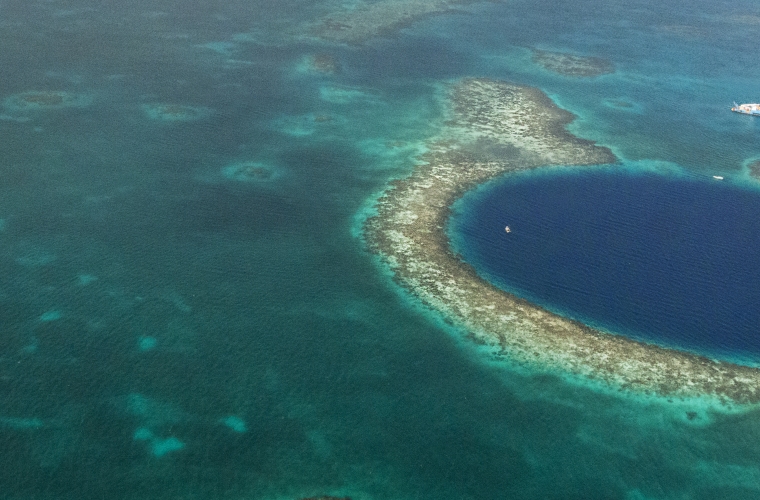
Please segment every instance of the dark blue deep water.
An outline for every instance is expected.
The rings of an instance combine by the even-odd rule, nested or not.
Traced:
[[[497,181],[469,195],[459,206],[461,214],[453,219],[452,228],[458,251],[485,276],[506,289],[557,312],[616,333],[623,333],[640,339],[708,354],[746,357],[760,361],[760,220],[760,191],[737,186],[705,176],[668,175],[622,171],[614,168],[578,169],[554,169],[551,173],[518,175]]]

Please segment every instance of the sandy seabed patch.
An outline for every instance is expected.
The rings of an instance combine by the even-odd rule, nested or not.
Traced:
[[[375,214],[364,221],[364,233],[368,246],[391,269],[397,281],[431,308],[439,311],[477,341],[493,345],[513,361],[530,369],[567,375],[576,379],[598,382],[609,388],[672,398],[707,398],[730,406],[760,402],[760,370],[635,341],[622,336],[601,332],[547,311],[499,289],[477,275],[474,269],[452,252],[445,231],[451,205],[467,191],[484,182],[507,173],[546,166],[579,166],[616,163],[611,151],[568,133],[565,127],[575,116],[559,108],[539,89],[485,79],[467,79],[452,85],[449,90],[446,128],[429,145],[410,176],[393,182],[377,201]]]

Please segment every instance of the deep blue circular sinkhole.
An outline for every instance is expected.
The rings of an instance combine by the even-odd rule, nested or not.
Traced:
[[[549,173],[512,175],[471,192],[457,203],[448,229],[454,249],[485,278],[500,287],[552,311],[601,329],[646,341],[721,358],[753,364],[760,362],[760,192],[715,179],[631,172],[610,167],[580,170],[553,169]]]

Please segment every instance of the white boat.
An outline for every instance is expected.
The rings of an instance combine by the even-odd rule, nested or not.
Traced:
[[[734,101],[734,105],[731,109],[731,111],[739,113],[744,114],[755,116],[760,116],[760,104],[756,103],[738,104]]]
[[[717,180],[723,180],[724,178],[723,176],[713,175],[712,177]]]
[[[505,228],[505,232],[508,233],[512,232],[511,231],[511,230],[509,226],[506,226]]]

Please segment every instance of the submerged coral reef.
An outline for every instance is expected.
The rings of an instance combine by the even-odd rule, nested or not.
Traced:
[[[336,58],[332,55],[327,53],[319,53],[309,57],[309,65],[310,69],[319,73],[328,74],[332,75],[338,73],[340,70],[340,64]]]
[[[754,160],[749,163],[747,167],[749,171],[750,176],[756,180],[760,180],[760,160]]]
[[[18,112],[40,110],[47,110],[89,106],[92,102],[92,97],[86,94],[80,94],[57,90],[30,90],[11,95],[3,101],[3,106],[9,111],[14,112]]]
[[[386,34],[409,25],[418,20],[429,16],[442,14],[455,9],[457,5],[472,3],[480,0],[381,0],[376,2],[365,2],[352,9],[337,11],[326,16],[317,23],[311,31],[315,35],[325,40],[353,44],[361,43],[370,38]]]
[[[365,221],[365,234],[368,246],[392,269],[398,282],[479,341],[496,346],[514,362],[535,370],[571,375],[575,380],[601,380],[607,387],[674,397],[711,397],[724,402],[751,403],[760,401],[760,370],[643,343],[621,336],[595,330],[577,322],[558,316],[499,289],[480,277],[473,268],[452,252],[445,230],[452,204],[468,190],[492,178],[512,172],[551,165],[576,166],[613,163],[617,160],[609,150],[571,135],[565,128],[574,116],[559,108],[538,89],[485,79],[466,79],[452,86],[449,96],[449,121],[440,136],[428,144],[428,149],[410,176],[393,182],[376,202],[377,213]]]
[[[562,75],[572,77],[593,77],[614,72],[614,65],[609,61],[600,57],[583,56],[567,53],[533,49],[532,54],[532,61],[547,70]]]

